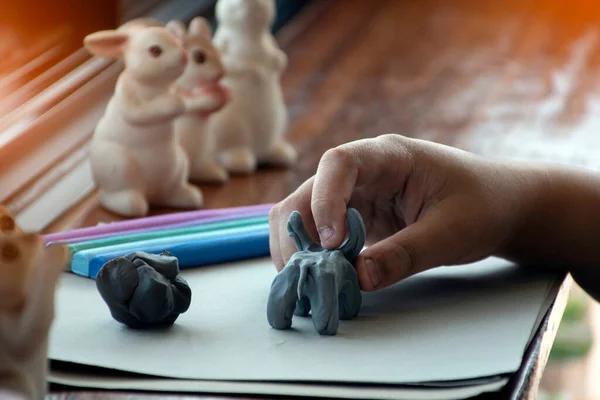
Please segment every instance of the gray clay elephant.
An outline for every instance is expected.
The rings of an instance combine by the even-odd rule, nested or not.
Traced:
[[[283,330],[291,328],[293,315],[306,317],[311,313],[313,324],[317,332],[322,335],[336,335],[340,321],[354,319],[358,314],[362,300],[357,274],[353,264],[356,257],[364,247],[366,232],[362,218],[356,209],[348,209],[347,216],[350,231],[348,240],[337,249],[333,250],[325,249],[312,239],[306,230],[300,213],[295,211],[289,216],[287,229],[298,250],[291,258],[285,267],[275,278],[271,286],[267,307],[267,320],[273,328]]]

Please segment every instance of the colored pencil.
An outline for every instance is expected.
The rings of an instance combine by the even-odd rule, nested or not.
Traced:
[[[90,260],[96,256],[110,254],[116,254],[125,255],[135,251],[140,251],[151,252],[147,250],[157,248],[164,249],[188,243],[192,243],[206,239],[225,238],[230,236],[248,234],[259,231],[269,230],[268,223],[247,226],[190,234],[147,240],[127,243],[84,250],[74,253],[71,262],[71,271],[80,275],[89,276],[89,268]]]
[[[141,242],[154,239],[165,238],[218,230],[239,227],[268,223],[268,216],[261,216],[259,217],[236,219],[228,221],[212,223],[201,223],[203,224],[188,227],[173,229],[147,231],[140,233],[133,233],[74,243],[67,245],[73,253],[85,250],[134,242]]]
[[[178,259],[180,269],[183,269],[243,260],[261,257],[266,257],[270,255],[269,246],[269,229],[267,227],[255,231],[205,239],[173,246],[145,248],[145,253],[160,254],[165,249]],[[87,268],[87,277],[94,279],[104,264],[112,259],[124,256],[121,252],[98,255],[89,260]]]
[[[122,231],[123,232],[113,232],[83,236],[61,240],[59,243],[69,245],[95,240],[114,238],[126,235],[130,235],[178,229],[203,226],[203,225],[251,218],[262,217],[268,217],[269,211],[267,210],[258,210],[241,213],[222,216],[212,217],[201,219],[194,219],[187,221],[168,225],[164,225],[154,227]],[[46,242],[47,245],[52,244],[51,242]]]
[[[267,213],[271,208],[273,204],[265,204],[256,206],[225,208],[183,212],[133,219],[73,230],[45,235],[44,239],[46,243],[50,243],[63,242],[67,240],[104,234],[114,235],[125,232],[146,229],[169,226],[179,223],[189,222],[193,220],[197,221],[220,216],[229,216],[248,212],[261,210]]]

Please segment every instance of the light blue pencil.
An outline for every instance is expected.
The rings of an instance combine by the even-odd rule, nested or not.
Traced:
[[[203,266],[269,256],[270,252],[269,239],[269,229],[267,225],[262,229],[252,232],[199,240],[191,242],[165,247],[152,247],[139,249],[147,253],[160,254],[166,250],[178,259],[179,269],[194,268]],[[89,278],[95,279],[101,268],[112,259],[125,256],[123,252],[103,254],[92,258],[89,263]]]
[[[90,260],[99,255],[110,253],[121,253],[125,254],[137,251],[142,251],[146,248],[164,247],[165,248],[177,245],[198,241],[204,239],[209,239],[262,231],[268,229],[269,223],[225,229],[215,231],[192,234],[132,242],[117,245],[100,247],[81,251],[74,254],[71,261],[71,271],[77,274],[85,276],[89,276],[89,268]]]

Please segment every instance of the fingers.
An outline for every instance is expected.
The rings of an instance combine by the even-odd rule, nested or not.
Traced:
[[[374,139],[366,139],[348,143],[327,151],[322,157],[317,170],[313,187],[311,207],[320,240],[323,247],[331,249],[338,247],[344,241],[346,233],[346,209],[356,187],[382,180],[382,185],[402,187],[403,176],[408,176],[409,160],[400,141],[403,139],[398,135],[385,135]],[[392,180],[386,180],[381,177],[390,177],[396,175]],[[394,174],[389,173],[394,170]]]
[[[271,210],[269,214],[270,231],[269,240],[271,257],[277,271],[281,271],[289,259],[297,250],[293,242],[289,237],[287,231],[287,223],[290,213],[296,210],[300,212],[306,229],[313,239],[317,240],[318,236],[311,211],[310,205],[312,189],[314,178],[310,178],[301,185],[296,191],[283,201],[275,205]]]
[[[359,278],[359,282],[362,290],[369,291],[381,289],[417,273],[433,268],[445,265],[453,265],[477,261],[485,255],[487,251],[485,237],[476,226],[481,226],[476,215],[465,215],[463,202],[463,213],[459,212],[460,207],[457,200],[450,204],[442,204],[424,215],[420,220],[401,231],[373,245],[360,254],[356,261],[356,267]]]
[[[287,221],[291,212],[296,210],[301,213],[307,230],[314,240],[320,242],[323,247],[331,249],[341,246],[346,237],[346,209],[357,187],[381,182],[383,190],[395,192],[401,189],[410,174],[412,161],[406,146],[408,140],[399,135],[383,135],[373,139],[366,139],[344,144],[326,152],[321,159],[315,176],[307,181],[285,200],[273,207],[270,213],[270,246],[271,256],[277,270],[281,271],[287,261],[297,250],[287,234]],[[362,213],[366,210],[358,210]]]
[[[321,245],[326,248],[335,248],[343,242],[345,235],[346,209],[358,177],[358,161],[355,152],[349,149],[339,147],[326,152],[321,159],[315,177],[311,202],[311,208]]]

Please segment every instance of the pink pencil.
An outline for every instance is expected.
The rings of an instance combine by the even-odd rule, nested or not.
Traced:
[[[54,242],[45,241],[47,245],[54,243],[70,244],[118,236],[164,230],[175,229],[214,223],[216,223],[268,215],[269,209],[258,209],[256,210],[240,213],[233,213],[226,215],[211,217],[191,219],[184,222],[179,222],[172,224],[145,228],[135,229],[117,232],[112,232],[88,235],[81,236],[64,239]]]
[[[222,216],[229,216],[243,214],[254,211],[263,211],[267,212],[272,208],[273,204],[262,204],[262,205],[239,207],[182,212],[134,219],[110,223],[104,225],[82,228],[69,231],[50,234],[43,236],[46,243],[71,241],[79,238],[100,235],[113,235],[125,232],[142,230],[146,230],[189,222],[193,220],[197,221]]]

